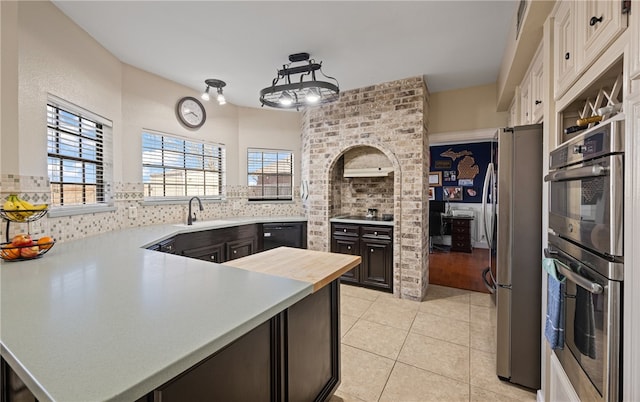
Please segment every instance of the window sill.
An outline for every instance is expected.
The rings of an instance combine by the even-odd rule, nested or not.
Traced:
[[[291,199],[292,200],[257,200],[259,199],[253,200],[249,199],[248,202],[254,204],[291,204],[295,203],[295,201]]]
[[[54,218],[68,216],[91,214],[95,213],[112,212],[116,211],[116,207],[111,205],[80,205],[78,206],[70,206],[54,207],[48,211],[48,218]]]

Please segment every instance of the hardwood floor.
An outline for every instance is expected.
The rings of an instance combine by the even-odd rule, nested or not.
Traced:
[[[429,283],[439,285],[488,293],[481,276],[482,271],[489,265],[489,249],[475,248],[470,253],[443,251],[434,249],[433,253],[429,254]]]

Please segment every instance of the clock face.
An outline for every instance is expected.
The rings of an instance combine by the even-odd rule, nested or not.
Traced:
[[[183,97],[178,102],[176,111],[180,121],[186,126],[190,128],[198,128],[202,126],[206,119],[206,113],[204,107],[196,98],[190,97]]]

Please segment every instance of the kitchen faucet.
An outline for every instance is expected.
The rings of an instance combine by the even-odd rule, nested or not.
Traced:
[[[188,225],[192,225],[196,220],[196,216],[195,212],[194,212],[192,217],[192,202],[195,198],[198,202],[199,206],[199,210],[202,211],[204,210],[200,199],[196,195],[189,200],[189,203],[187,224]]]

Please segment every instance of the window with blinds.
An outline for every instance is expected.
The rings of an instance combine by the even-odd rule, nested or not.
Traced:
[[[85,205],[94,204],[106,204],[108,200],[107,185],[110,174],[110,165],[111,124],[87,111],[59,102],[54,102],[50,99],[47,105],[47,135],[48,173],[51,189],[51,196],[50,205],[55,206]]]
[[[222,198],[222,189],[225,183],[225,147],[220,144],[197,142],[164,134],[148,132],[142,132],[142,155],[144,192],[145,198],[162,198],[199,196],[213,198]]]
[[[293,152],[284,150],[248,149],[248,197],[250,201],[267,200],[293,200]]]

